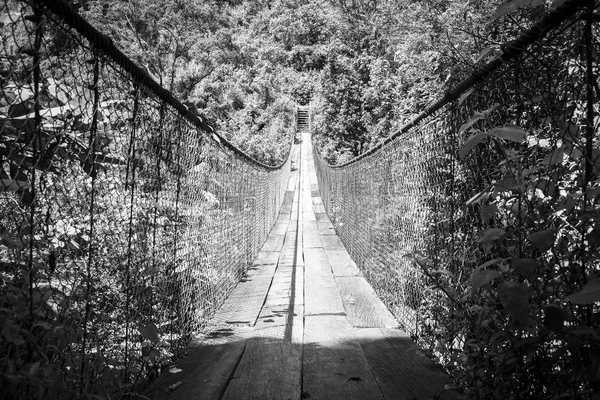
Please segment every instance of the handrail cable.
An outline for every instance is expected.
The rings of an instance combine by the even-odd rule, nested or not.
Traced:
[[[479,83],[484,82],[496,69],[525,52],[526,47],[538,41],[548,32],[574,14],[579,7],[591,2],[591,0],[566,0],[565,2],[546,15],[539,21],[516,39],[504,45],[502,53],[483,66],[475,69],[468,77],[446,92],[444,96],[431,104],[411,121],[370,149],[348,161],[334,165],[327,164],[329,168],[343,168],[372,155],[417,125],[422,121],[457,99],[464,93]],[[316,151],[317,156],[322,158],[320,152]]]
[[[213,140],[224,146],[242,158],[256,166],[271,170],[281,169],[290,155],[294,134],[290,135],[290,141],[287,154],[283,161],[277,165],[269,165],[259,161],[247,154],[225,138],[217,133],[215,129],[202,117],[191,112],[187,107],[174,97],[172,93],[163,87],[119,49],[115,45],[110,37],[102,33],[87,21],[68,4],[63,0],[31,0],[32,6],[42,8],[62,18],[67,25],[71,26],[84,37],[92,43],[95,49],[102,52],[148,89],[168,104],[175,108],[181,115],[207,134]]]

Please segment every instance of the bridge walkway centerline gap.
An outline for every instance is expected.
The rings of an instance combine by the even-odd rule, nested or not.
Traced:
[[[420,352],[410,337],[400,329],[396,320],[377,296],[348,254],[335,232],[323,206],[318,187],[309,132],[305,131],[300,145],[296,145],[292,156],[299,158],[299,168],[292,172],[283,204],[278,218],[253,265],[211,321],[205,333],[196,339],[190,347],[189,356],[176,363],[177,373],[164,372],[144,394],[151,399],[306,399],[429,399],[443,392],[450,380],[443,371]],[[446,391],[441,399],[452,399],[454,394]]]

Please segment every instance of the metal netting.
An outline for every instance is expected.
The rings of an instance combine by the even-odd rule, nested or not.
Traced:
[[[543,29],[547,37],[536,41],[524,52],[487,76],[477,75],[478,84],[463,98],[432,115],[427,113],[405,131],[377,150],[341,166],[330,166],[315,152],[316,165],[321,195],[337,233],[369,282],[408,332],[417,338],[419,344],[448,370],[472,398],[588,398],[596,391],[600,325],[598,302],[571,296],[600,276],[598,198],[600,194],[599,105],[599,17],[595,2],[570,2],[576,12],[573,16],[557,13],[562,23]]]
[[[134,75],[114,61],[114,54],[107,54],[99,33],[97,43],[67,25],[60,16],[22,1],[4,0],[0,4],[0,318],[0,398],[12,399],[53,398],[112,398],[131,390],[134,384],[157,373],[160,367],[181,354],[192,336],[203,328],[252,263],[276,218],[289,180],[289,160],[278,167],[268,167],[252,160],[220,138],[199,129],[206,126],[199,117],[182,114],[183,105],[149,87],[148,78]]]

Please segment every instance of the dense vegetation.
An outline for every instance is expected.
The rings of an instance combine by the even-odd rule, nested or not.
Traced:
[[[234,1],[151,1],[132,0],[125,2],[86,1],[80,4],[82,12],[162,84],[191,106],[210,118],[224,135],[243,147],[250,153],[271,162],[281,159],[283,151],[272,143],[284,143],[283,136],[289,131],[294,102],[313,100],[316,132],[330,161],[346,159],[359,154],[396,130],[438,96],[441,91],[456,82],[490,51],[496,50],[544,12],[548,5],[536,0],[512,1],[518,5],[535,5],[506,17],[502,13],[518,8],[513,4],[504,8],[493,18],[498,5],[487,1],[376,0]]]
[[[532,398],[570,396],[590,397],[600,382],[598,350],[598,233],[596,160],[584,159],[586,121],[583,90],[575,84],[543,85],[534,68],[546,68],[550,76],[568,79],[584,72],[584,52],[573,56],[569,40],[560,37],[551,50],[515,79],[496,84],[488,97],[473,95],[464,102],[465,109],[449,116],[457,134],[472,137],[457,155],[449,148],[444,157],[461,159],[455,192],[443,193],[471,206],[475,213],[459,215],[461,227],[438,240],[470,243],[454,254],[426,254],[414,262],[451,272],[433,282],[449,296],[412,298],[409,306],[443,321],[422,340],[472,398]],[[483,0],[209,0],[134,0],[118,1],[72,0],[73,6],[190,109],[208,117],[222,135],[258,159],[274,165],[284,159],[290,133],[294,132],[294,104],[312,102],[314,135],[324,156],[333,163],[354,158],[387,137],[483,62],[561,0],[513,0],[500,4]],[[69,176],[84,169],[77,184],[83,187],[102,172],[121,170],[125,162],[114,157],[86,158],[84,140],[76,136],[61,138],[49,137],[56,176]],[[131,305],[141,323],[138,329],[144,343],[141,360],[120,382],[94,376],[111,394],[124,390],[131,377],[156,372],[155,364],[173,356],[158,338],[158,326],[145,322],[151,313],[141,302]],[[37,274],[50,282],[60,252],[67,250],[83,259],[80,246],[90,246],[83,233],[91,223],[83,217],[76,225],[63,225],[41,214],[38,223],[52,225],[57,242],[39,244],[39,255],[29,257],[47,270]],[[40,304],[56,300],[56,308],[68,310],[60,326],[98,321],[109,323],[95,335],[110,338],[124,335],[121,322],[129,311],[117,317],[89,313],[87,303],[64,308],[51,290],[35,292]],[[174,136],[162,137],[159,128],[133,158],[141,167],[142,194],[136,200],[153,204],[155,194],[172,191],[148,168],[144,171],[144,159],[178,143]],[[7,348],[27,345],[35,355],[38,347],[65,346],[54,342],[75,340],[47,325],[33,326],[30,337],[22,337],[22,326],[7,322],[2,334]],[[95,190],[80,194],[79,199],[57,198],[38,201],[37,207],[59,215],[56,204],[85,209],[92,194],[99,209],[119,211],[110,198],[116,190],[101,180]],[[82,104],[95,102],[93,88],[82,88],[64,78],[64,82],[44,81],[44,110],[65,105],[79,94]],[[100,152],[125,148],[113,138],[101,143],[84,136],[96,128],[117,133],[123,121],[83,120],[91,112],[82,109],[65,111],[64,119],[78,120],[78,132]],[[44,360],[20,359],[17,367],[7,363],[7,377],[16,381],[25,377],[42,389],[56,384],[58,371],[44,368]],[[170,204],[160,210],[154,205],[155,222],[131,204],[127,212],[141,216],[132,226],[140,237],[149,236],[159,217],[165,221],[163,229],[176,231],[181,218]],[[131,244],[112,238],[117,229],[102,221],[106,240],[97,247],[112,250],[97,271],[107,277],[122,262]],[[17,185],[4,191],[19,195],[5,214],[21,214],[23,220],[8,227],[8,231],[24,233],[33,199],[28,187]],[[3,97],[21,100],[3,106],[2,116],[21,117],[32,110],[32,93],[3,85]],[[192,210],[217,227],[235,214],[211,203],[217,202],[207,187],[225,186],[221,181],[204,184],[205,210]],[[9,159],[2,180],[27,183],[33,170],[46,171],[51,166],[18,164]],[[124,302],[115,282],[127,278],[115,275],[112,282],[97,282],[95,302]],[[571,102],[572,119],[548,123],[545,118],[562,110],[552,109],[550,98],[562,96]],[[35,118],[30,114],[14,132],[3,132],[3,149],[16,146]],[[3,230],[3,247],[25,254],[26,248]],[[27,293],[4,291],[2,301],[23,306]],[[81,362],[76,354],[66,362],[69,378],[75,383]],[[176,302],[177,292],[144,294],[158,302]],[[545,87],[541,95],[522,100],[520,87]],[[120,82],[113,87],[113,103],[101,107],[132,107],[119,99]],[[529,148],[516,148],[513,142],[522,142],[523,129],[533,132]],[[157,107],[149,121],[174,124]],[[90,280],[90,272],[73,267],[76,282]],[[94,364],[115,368],[119,360],[97,357]],[[74,296],[90,298],[91,286],[79,285]],[[27,156],[40,150],[32,140],[20,148]],[[211,280],[211,285],[229,284],[239,276],[233,275]],[[14,287],[28,284],[21,269],[12,280]],[[53,38],[55,46],[67,47],[71,43],[57,32]],[[203,317],[188,309],[179,322]],[[460,349],[450,349],[457,333],[463,334]],[[526,117],[510,118],[511,103]],[[573,140],[551,136],[554,131],[567,131]],[[494,131],[509,122],[522,130]],[[162,285],[170,288],[179,277],[167,277]],[[189,338],[191,327],[185,327],[179,345]],[[92,76],[93,68],[89,62],[83,73]],[[174,336],[177,328],[160,326]],[[47,341],[36,344],[38,331]],[[208,248],[211,238],[201,238]],[[451,302],[464,304],[457,310]],[[529,200],[521,210],[521,199]]]

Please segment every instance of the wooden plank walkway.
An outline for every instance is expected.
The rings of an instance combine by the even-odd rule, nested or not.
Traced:
[[[399,330],[397,322],[368,284],[336,235],[323,207],[319,194],[309,137],[306,133],[301,146],[293,152],[300,157],[299,168],[292,173],[285,202],[277,221],[252,268],[225,302],[210,325],[209,332],[194,343],[189,356],[176,364],[179,373],[165,373],[143,394],[150,399],[341,399],[345,400],[386,399],[431,399],[439,395],[441,400],[456,398],[456,394],[443,389],[450,382],[445,373],[420,352],[409,336]]]

